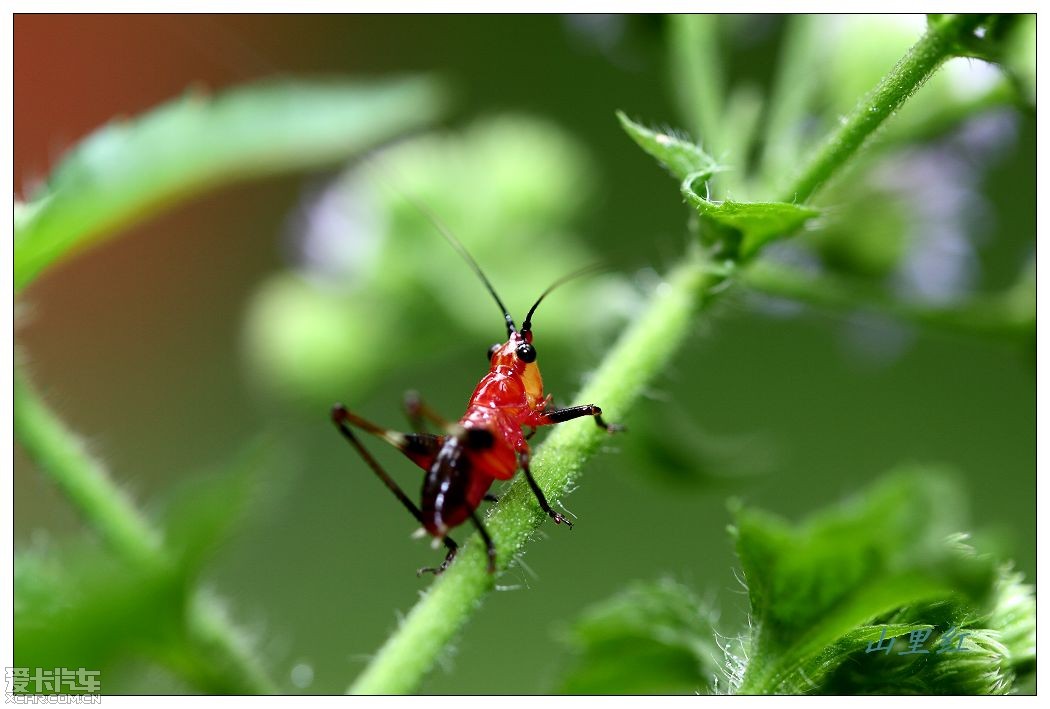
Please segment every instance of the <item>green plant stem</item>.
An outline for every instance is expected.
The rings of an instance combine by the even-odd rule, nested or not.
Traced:
[[[642,391],[664,368],[691,330],[695,313],[707,302],[712,286],[722,280],[699,259],[691,259],[680,265],[656,291],[652,301],[610,351],[577,400],[601,404],[609,421],[621,421]],[[484,549],[476,534],[446,572],[436,580],[348,691],[360,694],[400,694],[415,690],[440,653],[479,606],[481,599],[493,589],[496,575],[487,573]],[[608,440],[608,435],[588,420],[557,427],[533,455],[531,470],[552,503],[563,497],[579,477],[582,464]],[[518,478],[484,522],[498,550],[498,573],[504,570],[546,517],[523,479]]]
[[[16,370],[14,377],[13,421],[15,437],[32,460],[55,483],[107,545],[122,558],[134,564],[155,564],[163,555],[163,539],[139,512],[125,493],[110,478],[102,464],[90,455],[83,444],[47,406],[24,376]]]
[[[943,62],[955,55],[959,48],[961,38],[979,25],[984,15],[963,15],[950,15],[931,20],[925,34],[881,81],[872,92],[865,97],[817,152],[782,196],[782,201],[805,203],[833,176],[880,126],[922,85]]]
[[[138,510],[130,499],[111,478],[103,465],[89,454],[81,441],[50,409],[23,374],[16,369],[14,376],[13,422],[15,439],[43,473],[53,481],[107,546],[126,562],[141,568],[164,569],[169,563],[162,536]],[[193,598],[187,610],[187,633],[190,643],[202,659],[221,665],[225,673],[220,679],[228,690],[235,693],[271,693],[276,690],[245,647],[238,634],[212,604],[203,603]]]
[[[198,665],[198,671],[207,679],[209,691],[230,694],[276,694],[278,690],[266,673],[245,637],[229,620],[222,606],[206,593],[198,590],[189,601],[190,605],[187,611],[187,639]]]
[[[904,301],[891,295],[882,287],[868,284],[852,279],[825,274],[813,275],[788,266],[759,260],[739,272],[739,279],[743,285],[760,292],[837,310],[866,310],[884,313],[900,319],[959,333],[1001,339],[1025,338],[1035,334],[1034,297],[1030,299],[1031,309],[1025,309],[1029,301],[1013,298],[1010,290],[1001,295],[973,297],[961,304],[950,306],[932,306]]]

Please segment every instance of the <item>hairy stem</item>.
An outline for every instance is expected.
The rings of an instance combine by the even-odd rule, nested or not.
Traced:
[[[946,16],[931,20],[926,33],[882,80],[871,93],[864,98],[817,152],[782,196],[782,201],[805,203],[859,150],[864,143],[932,74],[944,61],[952,57],[959,49],[959,40],[979,25],[985,16],[967,14]]]
[[[80,439],[50,409],[24,376],[16,369],[14,377],[13,421],[15,438],[41,471],[53,481],[107,546],[127,563],[142,568],[164,569],[169,563],[162,536],[138,510],[130,499],[112,479],[103,465],[89,454]],[[233,693],[272,693],[275,688],[247,651],[238,633],[217,610],[216,606],[193,599],[187,610],[187,635],[197,656],[223,670],[215,686]]]
[[[103,465],[89,454],[81,441],[47,406],[23,375],[16,370],[14,380],[13,420],[15,437],[32,460],[59,488],[107,545],[122,558],[134,564],[154,564],[163,557],[163,545],[161,536],[138,511],[123,490],[113,483]]]
[[[700,260],[691,258],[677,268],[657,290],[651,303],[609,352],[576,401],[601,404],[610,421],[621,421],[646,386],[661,372],[689,334],[695,313],[708,301],[712,286],[722,280]],[[478,607],[482,598],[493,589],[496,575],[487,573],[485,551],[476,534],[450,567],[417,604],[350,688],[353,694],[398,694],[414,691],[442,651]],[[598,450],[608,435],[586,420],[557,427],[534,453],[532,467],[535,477],[552,501],[560,499],[579,477],[583,463]],[[507,569],[508,564],[546,518],[523,479],[519,478],[484,521],[498,550],[499,573]]]

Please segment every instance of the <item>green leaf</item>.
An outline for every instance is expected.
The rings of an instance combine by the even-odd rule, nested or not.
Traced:
[[[668,132],[657,132],[633,122],[622,112],[616,112],[621,124],[630,137],[646,152],[655,158],[675,177],[681,181],[681,190],[684,197],[697,211],[721,242],[723,256],[729,258],[748,258],[769,241],[788,236],[810,219],[821,214],[817,209],[796,204],[781,202],[737,202],[729,200],[719,202],[700,197],[694,190],[695,183],[708,181],[713,174],[724,169],[698,146],[678,135]]]
[[[653,157],[678,180],[683,180],[690,176],[694,176],[694,181],[702,176],[706,178],[721,170],[716,161],[695,144],[683,136],[668,131],[660,132],[649,129],[629,119],[622,111],[617,111],[617,116],[624,130],[644,151]]]
[[[335,163],[403,132],[428,123],[440,116],[446,103],[442,89],[430,80],[416,78],[370,85],[355,83],[264,83],[233,89],[213,96],[191,93],[130,121],[114,122],[90,135],[63,160],[43,190],[15,212],[15,291],[21,290],[48,266],[140,219],[189,196],[224,183]]]
[[[748,179],[748,158],[752,151],[764,109],[764,97],[759,88],[752,84],[744,84],[730,92],[725,111],[725,121],[726,127],[723,132],[721,154],[732,167],[731,171],[727,172],[726,178],[734,178],[729,184],[724,186],[726,194],[734,193],[744,197],[749,188]]]
[[[715,433],[698,426],[683,407],[674,406],[665,401],[651,402],[646,401],[636,407],[631,424],[631,445],[623,452],[637,464],[627,466],[648,482],[660,483],[680,492],[698,492],[704,490],[741,490],[761,476],[771,473],[776,456],[773,443],[761,435]]]
[[[735,512],[737,548],[749,593],[754,630],[749,663],[739,690],[746,693],[793,693],[813,691],[812,671],[830,672],[835,656],[829,657],[827,652],[854,630],[909,604],[960,599],[978,607],[992,590],[996,572],[990,559],[981,558],[948,537],[961,526],[962,499],[956,487],[943,471],[917,467],[899,470],[856,499],[795,526],[766,513],[738,506]],[[904,621],[931,623],[924,617]]]
[[[834,674],[842,669],[844,658],[863,658],[884,657],[879,653],[871,654],[866,652],[868,647],[883,641],[896,644],[905,642],[903,638],[913,631],[926,629],[929,625],[902,623],[888,623],[876,625],[865,626],[849,631],[808,661],[798,672],[808,686],[797,691],[824,694],[829,694],[828,688],[834,684]],[[862,693],[856,691],[852,694]]]
[[[862,652],[860,647],[837,649],[851,655],[839,658],[838,666],[823,683],[821,691],[827,694],[959,694],[982,695],[1003,694],[1013,691],[1019,683],[1035,677],[1035,605],[1033,589],[1007,564],[1000,568],[988,611],[959,598],[907,606],[881,619],[890,625],[871,626],[872,631],[902,623],[920,623],[932,633],[918,648],[929,652],[906,655]],[[957,646],[962,646],[963,652],[944,652]]]
[[[808,129],[820,91],[827,81],[827,43],[823,41],[826,30],[824,23],[830,19],[826,16],[799,14],[786,17],[773,86],[767,100],[767,108],[758,173],[768,189],[775,187],[777,182],[790,174],[813,139],[812,131]]]
[[[966,632],[964,652],[938,652],[938,644],[945,635],[946,627],[936,628],[922,624],[910,626],[893,625],[868,627],[855,632],[872,638],[871,642],[878,642],[883,628],[889,628],[885,639],[896,638],[890,652],[866,652],[867,643],[859,643],[854,647],[836,646],[828,655],[834,658],[834,671],[819,679],[819,693],[838,695],[945,695],[994,695],[1006,693],[1013,683],[1003,667],[1005,648],[989,630],[974,630]],[[901,655],[910,649],[908,633],[912,630],[931,632],[926,640],[914,649],[927,651]],[[952,639],[946,639],[943,645],[952,646]]]
[[[1024,99],[1034,109],[1036,102],[1036,18],[1033,13],[1020,18],[1014,31],[1009,39],[1009,44],[1004,53],[1003,64],[1004,68],[1011,76],[1016,83]]]
[[[718,675],[722,672],[723,653],[716,644],[711,611],[688,588],[667,579],[656,582],[636,583],[620,594],[588,609],[573,627],[569,641],[574,651],[574,660],[562,677],[559,693],[590,694],[656,694],[710,692]]]
[[[985,627],[995,631],[1008,652],[1010,669],[1016,673],[1019,679],[1025,680],[1026,676],[1034,674],[1036,661],[1036,609],[1034,587],[1023,582],[1023,575],[1006,565],[1001,571],[994,594],[994,601],[991,614],[972,625]]]
[[[771,241],[789,236],[809,220],[820,215],[820,211],[811,207],[785,202],[759,202],[711,201],[696,194],[693,189],[694,180],[686,177],[681,188],[686,201],[695,208],[700,216],[722,239],[723,257],[746,259],[754,255],[758,250]]]

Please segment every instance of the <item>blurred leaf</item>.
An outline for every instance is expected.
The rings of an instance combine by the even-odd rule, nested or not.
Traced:
[[[227,182],[334,163],[438,117],[446,104],[442,90],[430,80],[410,79],[371,85],[344,83],[266,83],[229,90],[212,97],[195,92],[129,121],[110,124],[85,139],[61,162],[44,189],[15,213],[15,291],[21,290],[47,266],[114,233],[118,229],[190,195]]]
[[[722,169],[713,158],[685,137],[669,131],[660,132],[649,129],[631,120],[621,111],[617,111],[617,116],[623,128],[634,141],[647,153],[653,157],[677,179],[681,181],[694,174],[698,180],[700,176],[709,177]]]
[[[811,673],[828,673],[836,660],[826,653],[852,631],[897,608],[923,602],[961,598],[978,607],[990,593],[996,574],[991,559],[979,558],[946,539],[961,526],[962,498],[950,478],[935,469],[911,468],[895,472],[855,500],[815,516],[795,527],[769,514],[737,506],[735,532],[738,553],[748,588],[754,628],[749,662],[739,691],[746,693],[792,693],[813,691]]]
[[[764,106],[764,96],[757,86],[750,84],[744,84],[731,91],[726,107],[726,126],[723,139],[725,148],[722,154],[731,166],[731,170],[726,174],[726,178],[735,178],[725,191],[727,196],[732,194],[738,198],[746,197],[749,162]]]
[[[558,692],[577,694],[654,694],[710,692],[720,672],[723,654],[715,642],[712,613],[688,588],[669,580],[655,582],[636,583],[620,594],[588,609],[573,627],[569,642],[575,651],[574,661],[563,674]]]
[[[832,271],[855,275],[869,279],[884,279],[900,267],[914,241],[921,215],[917,213],[915,201],[874,180],[844,179],[831,184],[826,188],[824,199],[827,203],[837,205],[821,221],[820,227],[800,235],[799,242],[814,247],[823,263]]]
[[[225,540],[235,526],[258,501],[263,475],[274,454],[274,448],[269,441],[261,438],[245,446],[229,461],[220,466],[182,480],[164,494],[162,519],[166,550],[188,577],[199,570],[218,544]]]
[[[18,666],[39,667],[83,667],[99,669],[122,655],[156,649],[176,642],[184,611],[186,587],[173,567],[165,566],[133,567],[95,546],[79,545],[45,553],[18,553],[15,559],[14,587],[15,591],[14,626],[15,661]]]
[[[827,43],[822,40],[825,16],[802,14],[785,16],[783,36],[773,86],[767,100],[767,116],[765,122],[765,136],[760,157],[759,174],[768,189],[779,193],[778,182],[786,182],[816,138],[812,116],[816,111],[814,104],[825,78],[828,63],[825,57]]]
[[[714,226],[715,231],[723,235],[723,248],[728,250],[723,256],[742,259],[750,258],[765,244],[776,239],[786,237],[799,228],[807,221],[819,215],[820,211],[803,205],[781,202],[736,202],[728,200],[717,202],[708,200],[694,193],[690,179],[682,184],[682,193],[688,203],[694,207],[702,219]]]
[[[1020,17],[1009,38],[1009,42],[1002,59],[1004,67],[1018,85],[1025,100],[1034,108],[1036,103],[1036,18],[1034,14],[1028,14]]]
[[[1009,46],[1009,40],[1025,15],[1009,13],[1010,14],[989,14],[981,24],[979,32],[970,33],[961,37],[959,50],[962,55],[990,62],[1001,62]],[[936,15],[928,15],[928,24],[936,23],[940,18]]]
[[[1037,286],[1037,270],[1034,257],[1029,259],[1017,275],[1013,284],[1003,293],[1002,300],[1003,307],[1010,315],[1011,319],[1018,323],[1028,323],[1034,333],[1036,324]]]
[[[245,323],[244,347],[253,376],[283,401],[301,403],[305,405],[331,404],[333,397],[349,395],[367,380],[368,375],[386,364],[409,342],[394,343],[383,325],[396,321],[392,311],[388,313],[382,301],[365,294],[354,297],[322,288],[293,272],[275,274],[261,284],[255,293]],[[434,354],[433,343],[426,343],[428,352]]]
[[[672,92],[687,123],[703,140],[721,150],[725,148],[722,136],[724,116],[725,73],[721,56],[720,40],[724,35],[723,17],[711,14],[688,13],[670,15],[667,20],[667,44],[669,52],[669,66],[674,87]]]
[[[740,489],[755,477],[769,473],[776,457],[772,442],[758,435],[717,434],[704,430],[693,421],[686,409],[663,402],[655,403],[644,402],[636,407],[631,422],[631,437],[624,450],[637,465],[627,466],[649,481],[660,482],[678,490]]]

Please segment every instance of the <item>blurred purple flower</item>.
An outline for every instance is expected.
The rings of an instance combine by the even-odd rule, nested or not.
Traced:
[[[351,170],[307,192],[288,224],[286,242],[292,260],[309,279],[319,286],[351,291],[374,266],[381,249],[382,217],[362,186],[360,174],[355,170]]]

